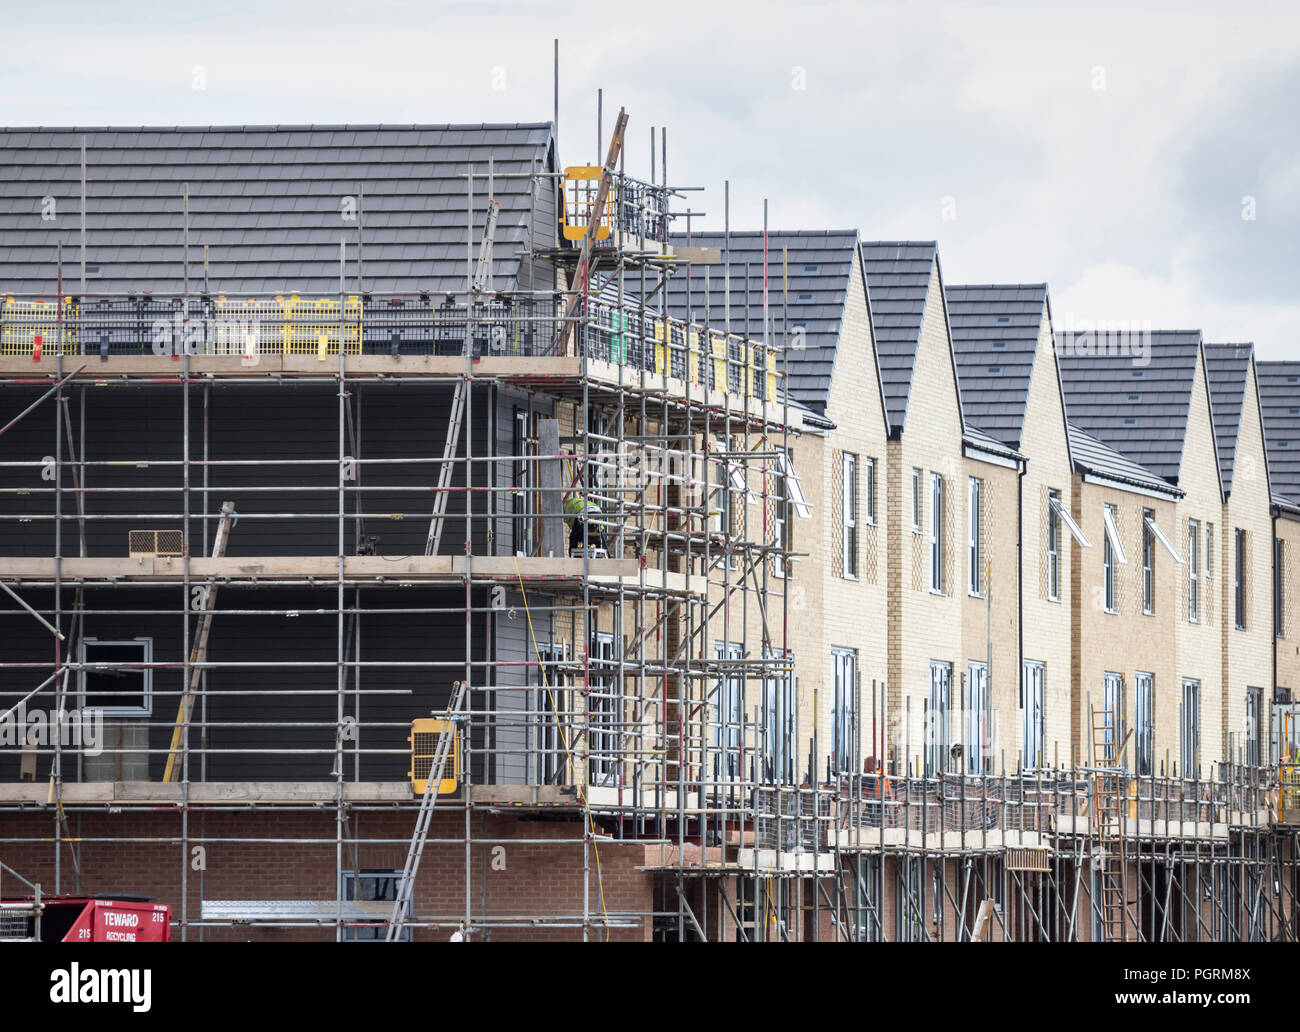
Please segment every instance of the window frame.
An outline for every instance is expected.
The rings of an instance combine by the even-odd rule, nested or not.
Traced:
[[[1246,630],[1246,593],[1247,589],[1245,565],[1247,542],[1245,528],[1236,527],[1234,531],[1234,623],[1237,630]]]
[[[1139,670],[1135,675],[1135,768],[1138,776],[1151,776],[1154,772],[1154,746],[1155,708],[1154,673]]]
[[[1036,769],[1045,757],[1046,673],[1045,662],[1027,659],[1022,662],[1021,693],[1021,763],[1023,769]]]
[[[1180,711],[1180,756],[1183,778],[1191,777],[1198,767],[1200,738],[1200,700],[1199,695],[1200,681],[1190,678],[1183,678]]]
[[[1200,623],[1200,571],[1199,567],[1200,557],[1200,522],[1194,518],[1188,518],[1188,544],[1189,552],[1187,565],[1188,577],[1188,606],[1187,617],[1190,623]]]
[[[1155,548],[1155,536],[1149,523],[1154,517],[1154,510],[1145,507],[1142,511],[1141,534],[1142,589],[1142,611],[1144,615],[1154,615],[1155,589],[1155,572],[1154,568]]]
[[[831,646],[833,695],[831,757],[833,769],[840,772],[855,773],[853,766],[857,726],[857,650],[839,646]]]
[[[96,665],[96,660],[86,658],[87,646],[140,646],[142,654],[140,664],[153,664],[154,646],[154,637],[139,636],[132,638],[99,638],[88,636],[80,639],[78,646],[78,701],[82,712],[97,713],[104,717],[151,717],[153,713],[153,670],[148,666],[142,667],[139,672],[141,676],[141,706],[102,706],[86,704],[87,696],[98,694],[87,690],[87,665]]]
[[[928,769],[925,776],[937,776],[943,772],[948,772],[951,759],[952,666],[951,662],[930,660],[929,721],[930,725],[926,730],[930,739],[926,753]]]
[[[971,476],[968,480],[968,593],[975,597],[983,597],[984,578],[983,573],[982,509],[983,491],[983,480]]]
[[[845,450],[841,455],[841,576],[846,579],[857,580],[859,576],[858,551],[858,456]]]
[[[921,486],[922,470],[917,467],[912,467],[912,533],[920,534],[922,530],[922,497]]]
[[[876,462],[874,458],[868,456],[862,458],[865,490],[864,495],[863,518],[868,525],[877,525]]]
[[[943,549],[944,545],[942,521],[944,517],[943,486],[943,476],[933,470],[930,474],[930,520],[929,525],[930,563],[930,593],[938,595],[943,595]]]
[[[1060,502],[1060,490],[1048,488],[1047,538],[1047,596],[1050,601],[1060,601],[1060,563],[1061,521],[1058,509]]]
[[[991,709],[989,693],[988,666],[986,661],[969,661],[967,671],[966,700],[966,772],[972,774],[983,774],[992,773],[993,743],[986,743],[991,723],[989,718]]]

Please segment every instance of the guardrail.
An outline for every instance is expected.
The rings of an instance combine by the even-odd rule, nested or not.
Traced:
[[[569,342],[560,350],[568,296],[564,292],[475,295],[433,292],[408,295],[229,297],[220,294],[169,298],[154,295],[65,297],[61,307],[57,298],[6,296],[0,307],[0,356],[64,356],[233,355],[248,358],[276,354],[337,358],[341,346],[345,355],[429,355],[491,357],[583,357],[769,402],[777,402],[779,348],[630,306],[589,299],[580,307]]]

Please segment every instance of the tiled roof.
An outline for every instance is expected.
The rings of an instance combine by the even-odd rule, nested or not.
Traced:
[[[1160,492],[1173,497],[1181,496],[1182,492],[1130,459],[1116,451],[1072,423],[1067,423],[1072,458],[1076,469],[1083,473],[1101,476],[1140,488]]]
[[[1011,448],[1021,447],[1029,390],[1041,326],[1047,310],[1047,289],[1045,284],[1020,285],[959,285],[946,287],[945,293],[964,416],[968,424],[975,425]]]
[[[891,432],[898,433],[905,424],[912,377],[930,280],[937,258],[936,242],[863,242],[860,249],[870,302],[874,336]]]
[[[56,245],[62,241],[65,285],[80,280],[80,147],[84,135],[87,155],[87,264],[99,270],[87,279],[88,292],[180,291],[184,283],[182,189],[189,183],[191,287],[201,281],[203,244],[210,245],[212,290],[232,293],[274,291],[337,293],[340,239],[347,241],[347,289],[355,288],[357,223],[343,219],[344,199],[362,194],[363,287],[375,291],[464,289],[466,278],[466,168],[485,174],[492,160],[495,196],[501,203],[494,253],[494,287],[509,287],[520,267],[519,252],[529,246],[529,215],[533,213],[537,243],[554,246],[554,189],[546,179],[532,204],[528,176],[509,176],[554,166],[550,123],[493,125],[249,126],[225,127],[0,129],[0,292],[49,293],[55,289]],[[487,184],[475,178],[475,247],[482,234]],[[42,220],[43,197],[53,197],[57,219]]]
[[[1055,336],[1068,421],[1108,446],[1171,483],[1177,484],[1182,459],[1189,408],[1201,338],[1200,331],[1120,331],[1104,333],[1058,332]]]
[[[1222,482],[1225,497],[1231,492],[1235,454],[1245,398],[1245,392],[1253,349],[1253,344],[1206,344],[1204,348],[1212,414]]]
[[[1300,504],[1300,361],[1259,361],[1256,366],[1271,491],[1293,505]]]
[[[784,309],[788,303],[789,329],[793,343],[786,356],[790,394],[818,412],[826,410],[857,242],[857,231],[769,231],[767,243],[768,267],[768,312],[775,344],[785,342]],[[730,317],[732,330],[760,339],[763,326],[763,235],[761,231],[730,232]],[[704,264],[694,264],[671,278],[666,289],[669,314],[703,322],[707,311],[711,326],[723,328],[726,282],[722,257],[717,264],[708,265],[708,285],[706,291]],[[690,247],[723,249],[725,240],[722,232],[694,232],[689,239]],[[784,292],[783,262],[788,256],[789,293]],[[686,234],[674,234],[671,242],[676,246],[688,245]],[[804,333],[793,336],[801,326]]]

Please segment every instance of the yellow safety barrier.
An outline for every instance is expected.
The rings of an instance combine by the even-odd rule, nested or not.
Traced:
[[[573,166],[565,169],[563,184],[563,203],[561,217],[561,228],[564,239],[572,241],[581,240],[587,235],[603,169],[599,166]],[[607,193],[604,209],[598,218],[594,239],[600,242],[609,238],[614,209],[614,189]]]
[[[350,296],[343,304],[332,298],[306,299],[294,295],[265,299],[231,299],[223,296],[216,298],[213,309],[214,341],[221,349],[248,353],[316,355],[320,359],[338,355],[342,338],[346,354],[361,354],[363,308],[359,296]]]
[[[31,355],[35,357],[57,354],[60,333],[59,320],[59,305],[57,300],[22,300],[7,296],[0,312],[0,355]],[[64,355],[80,354],[77,333],[79,306],[68,296],[64,301],[62,334]]]

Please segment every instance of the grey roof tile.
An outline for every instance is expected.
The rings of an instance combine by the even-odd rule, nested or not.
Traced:
[[[1236,448],[1245,398],[1245,392],[1253,350],[1253,344],[1216,344],[1204,343],[1204,349],[1207,375],[1210,392],[1212,416],[1224,495],[1229,495],[1231,491]]]
[[[1200,331],[1142,331],[1086,332],[1056,332],[1055,337],[1068,421],[1172,484],[1177,484],[1182,460],[1189,408],[1201,338]]]
[[[785,341],[784,309],[788,302],[788,331],[803,327],[802,347],[791,346],[785,353],[790,395],[820,413],[825,413],[857,243],[856,230],[842,231],[788,231],[768,233],[768,312],[775,342]],[[760,230],[730,233],[731,330],[761,338],[763,322],[763,235]],[[683,271],[669,279],[665,302],[671,314],[682,319],[689,314],[702,322],[707,310],[712,326],[722,328],[725,296],[724,263],[713,266],[691,265],[689,278]],[[673,245],[722,249],[725,235],[720,232],[694,232],[688,240],[684,234],[673,235]],[[789,294],[783,293],[783,251],[788,256]],[[704,269],[709,269],[707,293]]]
[[[1259,361],[1256,367],[1271,491],[1293,505],[1300,505],[1300,361]]]
[[[1066,422],[1073,462],[1078,471],[1106,477],[1149,490],[1159,491],[1173,497],[1179,496],[1183,493],[1160,477],[1105,444],[1076,425]]]
[[[1042,321],[1047,312],[1047,288],[1045,284],[1020,285],[956,285],[945,287],[951,333],[964,417],[969,425],[977,426],[1013,450],[1021,446],[1028,395]]]
[[[552,215],[532,208],[527,177],[509,178],[506,174],[554,167],[552,128],[548,123],[490,125],[280,126],[125,128],[0,128],[0,292],[39,293],[53,289],[56,245],[62,241],[66,280],[79,267],[80,143],[87,136],[88,263],[103,265],[103,275],[87,286],[102,293],[149,289],[162,293],[182,289],[182,186],[190,184],[191,277],[199,276],[203,243],[209,243],[213,267],[221,272],[212,289],[235,293],[295,288],[304,292],[335,293],[338,282],[338,240],[347,239],[350,278],[355,274],[356,224],[341,221],[340,198],[363,191],[364,287],[370,291],[462,290],[465,284],[465,170],[470,162],[482,173],[491,159],[498,174],[493,190],[501,205],[494,261],[494,286],[507,287],[516,276],[532,210],[541,243],[550,244]],[[40,221],[40,201],[47,194],[57,198],[59,219],[51,224]],[[476,240],[483,224],[485,184],[476,181]]]
[[[904,428],[912,376],[932,271],[937,258],[937,244],[933,242],[896,241],[892,242],[863,242],[859,248],[866,280],[890,432],[897,432]]]

